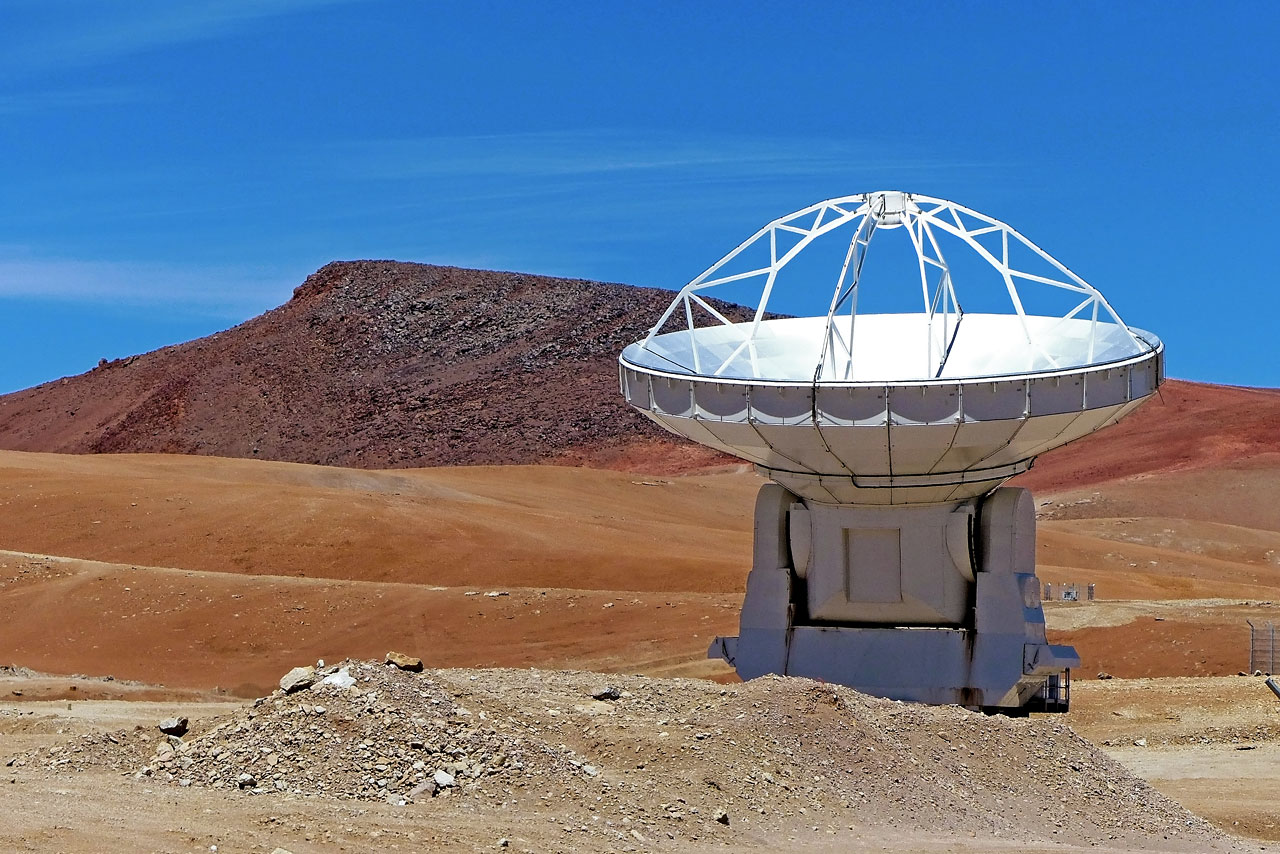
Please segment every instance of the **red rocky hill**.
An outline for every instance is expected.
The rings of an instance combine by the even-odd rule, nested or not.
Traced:
[[[245,457],[367,468],[555,461],[675,470],[728,460],[713,453],[673,439],[627,407],[618,392],[617,355],[624,346],[640,337],[672,300],[671,292],[595,282],[384,261],[332,262],[309,277],[286,304],[225,332],[102,365],[92,371],[0,397],[0,448],[78,453],[155,452]]]
[[[667,291],[576,280],[385,261],[332,262],[309,277],[286,304],[223,333],[102,365],[87,373],[0,397],[0,449],[81,453],[156,452],[248,457],[364,468],[553,462],[656,471],[678,471],[732,461],[686,441],[671,438],[626,406],[618,392],[616,358],[622,348],[643,334],[673,298]],[[1041,492],[1067,489],[1148,472],[1222,465],[1280,451],[1280,391],[1170,381],[1158,396],[1114,428],[1039,458],[1033,471],[1016,480]],[[721,306],[733,319],[745,319],[747,309]]]

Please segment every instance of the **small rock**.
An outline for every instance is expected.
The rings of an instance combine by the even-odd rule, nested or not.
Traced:
[[[714,820],[727,826],[729,823],[729,816],[726,810],[722,809],[717,809],[714,815]]]
[[[188,718],[183,716],[176,716],[162,720],[158,725],[159,730],[164,734],[180,737],[188,732]]]
[[[439,770],[435,772],[433,779],[436,785],[440,788],[449,788],[455,786],[455,777],[444,770]]]
[[[391,664],[402,670],[414,672],[422,672],[424,668],[423,662],[420,658],[408,656],[404,654],[392,651],[386,654],[386,663]]]
[[[1104,671],[1102,671],[1097,674],[1097,679],[1102,680],[1107,680],[1114,679],[1112,675]]]
[[[236,778],[237,786],[241,789],[250,789],[256,787],[256,780],[252,774],[246,773],[242,773]]]
[[[316,682],[316,673],[313,665],[303,667],[295,667],[281,678],[279,684],[281,689],[288,693],[292,693],[309,687]]]
[[[1143,747],[1147,746],[1147,740],[1144,738],[1139,738],[1132,743],[1136,746]]]
[[[332,686],[345,689],[350,687],[356,684],[356,679],[352,676],[347,668],[343,668],[335,672],[324,677],[320,682],[321,685]]]
[[[592,697],[597,700],[616,700],[622,698],[622,693],[620,689],[614,686],[610,685],[599,688],[592,693]]]
[[[498,847],[503,848],[507,848],[510,844],[508,839],[504,837],[498,840]]]

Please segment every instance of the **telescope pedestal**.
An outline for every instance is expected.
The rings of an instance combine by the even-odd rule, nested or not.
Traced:
[[[737,638],[717,638],[707,654],[727,660],[745,680],[768,673],[807,677],[847,685],[874,696],[936,704],[956,704],[996,711],[1065,710],[1069,669],[1080,665],[1074,648],[1047,644],[1035,565],[1035,517],[1029,491],[1002,487],[981,498],[939,504],[870,506],[825,504],[797,496],[776,483],[763,485],[756,504],[754,557]]]

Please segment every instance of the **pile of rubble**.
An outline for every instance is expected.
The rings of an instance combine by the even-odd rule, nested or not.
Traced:
[[[126,773],[149,784],[218,789],[233,797],[314,798],[383,802],[445,815],[484,815],[486,825],[513,832],[533,822],[566,835],[627,846],[663,837],[688,841],[725,838],[726,833],[803,830],[833,834],[872,827],[1001,838],[1096,844],[1112,840],[1176,839],[1204,851],[1217,836],[1211,827],[1166,798],[1055,719],[1022,720],[868,697],[850,689],[801,679],[768,677],[730,686],[695,680],[530,670],[422,670],[420,661],[391,656],[392,661],[353,661],[291,670],[277,691],[228,716],[197,723],[190,734],[182,717],[161,722],[165,729],[91,735],[10,761],[57,772],[134,763]]]
[[[562,778],[596,773],[569,750],[502,733],[503,722],[492,720],[484,711],[474,712],[456,703],[446,690],[422,670],[421,661],[389,655],[399,662],[343,662],[335,666],[295,668],[281,680],[281,689],[257,701],[242,714],[218,724],[190,741],[171,734],[137,773],[188,786],[286,792],[297,795],[325,795],[346,799],[382,799],[401,804],[462,789],[481,795],[513,776]]]

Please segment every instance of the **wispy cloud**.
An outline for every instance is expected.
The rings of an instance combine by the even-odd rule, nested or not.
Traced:
[[[9,116],[59,110],[71,110],[136,103],[144,99],[143,93],[138,89],[127,87],[86,87],[57,90],[31,91],[0,94],[0,115]]]
[[[163,308],[176,313],[241,320],[286,300],[300,278],[295,272],[244,266],[187,266],[167,263],[31,258],[0,255],[0,299],[31,299]]]
[[[761,224],[746,211],[783,212],[830,196],[894,187],[910,188],[981,180],[995,170],[995,164],[941,158],[928,151],[900,144],[888,149],[880,140],[669,131],[607,129],[352,141],[329,144],[299,158],[316,174],[362,190],[343,214],[355,220],[383,217],[394,207],[398,221],[415,223],[423,237],[470,249],[480,240],[499,247],[518,265],[613,277],[639,247],[686,243],[694,232],[717,244]]]
[[[6,64],[27,69],[83,66],[155,49],[220,38],[242,27],[262,20],[361,0],[132,0],[128,3],[92,3],[81,0],[44,0],[26,5],[37,10],[44,25],[24,34],[22,43],[6,48]]]
[[[548,177],[687,172],[710,178],[730,174],[778,177],[867,168],[934,168],[955,163],[942,163],[936,157],[902,155],[886,158],[882,147],[863,142],[741,135],[635,133],[620,129],[437,137],[362,141],[333,145],[328,153],[342,166],[367,178],[399,179],[417,177],[478,175],[483,176]]]

